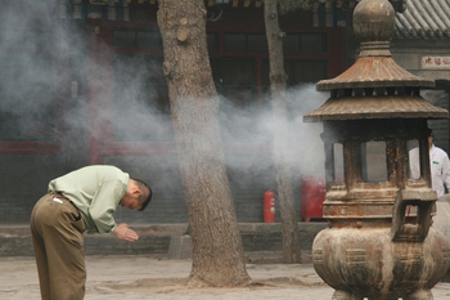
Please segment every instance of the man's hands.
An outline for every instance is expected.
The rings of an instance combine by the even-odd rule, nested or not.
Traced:
[[[116,238],[127,241],[132,242],[138,239],[139,239],[139,235],[133,230],[129,228],[127,224],[123,223],[119,224],[117,224],[114,230],[111,232]]]

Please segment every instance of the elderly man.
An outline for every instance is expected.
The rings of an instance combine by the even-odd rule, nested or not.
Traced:
[[[89,233],[110,233],[119,239],[131,242],[139,238],[138,234],[125,224],[116,224],[113,215],[118,205],[127,208],[140,211],[144,210],[151,200],[152,191],[146,184],[139,180],[130,178],[128,174],[113,166],[97,165],[82,168],[50,181],[47,194],[42,197],[36,204],[32,212],[30,223],[38,271],[42,300],[83,300],[85,291],[86,272],[84,258],[84,240],[82,235],[85,230]]]

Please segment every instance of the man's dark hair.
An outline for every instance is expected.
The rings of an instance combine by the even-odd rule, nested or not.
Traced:
[[[137,211],[143,211],[148,205],[151,201],[153,193],[151,188],[144,182],[141,180],[133,178],[131,178],[136,184],[143,193],[139,198],[139,202],[142,203],[141,206],[141,208]],[[145,198],[146,191],[148,191],[148,196]]]

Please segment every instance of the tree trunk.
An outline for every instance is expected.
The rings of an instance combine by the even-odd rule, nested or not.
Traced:
[[[283,259],[285,263],[297,263],[301,262],[301,254],[299,245],[298,230],[292,185],[290,173],[290,167],[287,161],[288,136],[286,97],[285,93],[287,76],[284,70],[283,41],[285,33],[280,30],[278,22],[277,0],[266,0],[264,4],[264,10],[266,33],[268,44],[270,68],[270,78],[272,102],[274,119],[276,124],[273,129],[273,150],[277,181],[282,229]]]
[[[163,41],[164,55],[163,72],[167,79],[173,124],[183,186],[186,200],[193,246],[193,264],[187,285],[200,287],[205,286],[223,287],[243,286],[252,283],[246,269],[242,242],[227,175],[219,124],[219,98],[213,81],[206,41],[206,10],[203,0],[160,0],[157,18]]]

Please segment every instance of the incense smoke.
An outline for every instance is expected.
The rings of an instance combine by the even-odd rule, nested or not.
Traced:
[[[110,63],[89,58],[89,39],[96,38],[95,34],[60,16],[59,1],[10,1],[0,12],[0,109],[0,141],[35,141],[48,142],[57,141],[61,146],[63,155],[57,155],[69,170],[89,164],[90,142],[97,140],[101,144],[108,138],[116,142],[138,143],[143,142],[174,142],[169,106],[160,100],[165,96],[165,82],[161,81],[161,57],[119,54],[105,44],[101,48],[103,52],[98,58],[111,58]],[[256,186],[261,178],[269,182],[273,176],[273,163],[270,157],[271,129],[276,128],[278,120],[272,118],[270,95],[265,95],[260,103],[256,100],[245,106],[236,105],[236,100],[221,96],[220,118],[222,139],[226,148],[235,144],[256,143],[268,148],[265,155],[260,156],[249,153],[243,156],[227,154],[226,161],[232,187],[242,192],[263,194]],[[321,123],[304,123],[302,119],[304,114],[317,108],[327,99],[327,94],[316,92],[314,84],[297,86],[288,90],[289,123],[287,135],[290,142],[287,160],[292,168],[292,181],[298,185],[303,176],[324,176],[324,163],[323,144],[319,136],[322,131]],[[156,195],[168,199],[162,208],[151,215],[160,214],[164,219],[164,209],[169,210],[178,205],[183,197],[175,152],[168,155],[157,154],[148,156],[134,155],[106,155],[103,162],[114,164],[133,173],[134,177],[150,179]],[[98,97],[97,110],[92,110],[91,97]],[[93,126],[100,126],[101,130],[91,130]]]

